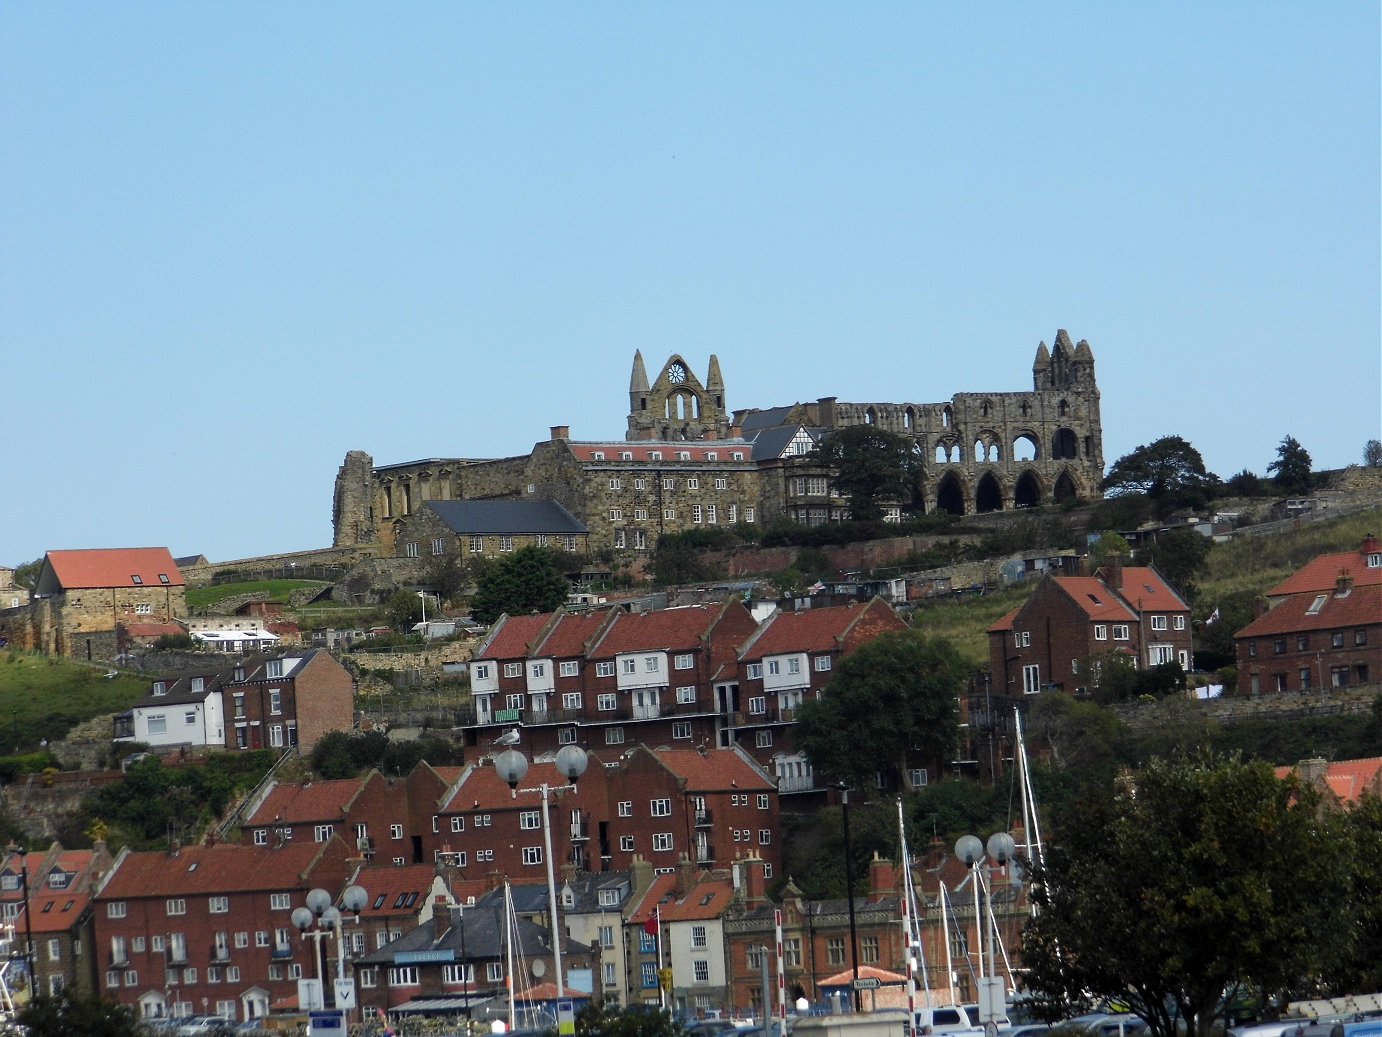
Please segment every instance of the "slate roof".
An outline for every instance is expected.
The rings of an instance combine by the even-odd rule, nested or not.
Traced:
[[[278,847],[247,846],[228,844],[186,846],[172,853],[159,851],[129,853],[119,860],[98,898],[103,901],[163,896],[175,893],[181,895],[203,895],[282,890],[293,887],[328,844],[291,842]]]
[[[435,919],[422,923],[381,948],[357,960],[365,964],[391,964],[398,953],[443,950],[453,950],[458,961],[495,960],[505,957],[504,934],[504,911],[501,903],[494,906],[470,906],[451,914],[439,937]],[[544,958],[551,954],[549,930],[520,916],[514,920],[513,927],[516,937],[515,957]],[[589,953],[590,947],[568,938],[563,945],[563,953]]]
[[[423,506],[433,511],[457,535],[511,534],[587,534],[589,529],[556,500],[517,501],[460,500],[456,501],[426,501]]]
[[[811,438],[814,443],[818,444],[826,430],[806,426],[790,425],[763,429],[753,439],[753,457],[755,461],[777,459],[787,456],[786,452],[788,447],[800,430],[804,429]]]
[[[752,445],[744,440],[722,440],[708,441],[679,441],[597,442],[567,443],[568,447],[577,460],[584,462],[596,462],[595,453],[603,454],[603,462],[681,463],[730,462],[737,451],[746,460],[750,458]],[[682,453],[690,455],[686,460],[679,457]],[[660,458],[653,458],[654,453],[661,454]],[[632,455],[625,459],[624,454]]]
[[[742,415],[741,420],[741,426],[747,439],[749,432],[764,430],[780,426],[790,417],[795,405],[786,405],[751,411]]]
[[[157,706],[189,704],[203,702],[212,694],[219,694],[220,688],[218,678],[214,676],[203,676],[203,689],[199,691],[192,691],[191,676],[183,676],[171,681],[165,681],[165,694],[155,694],[152,685],[147,693],[131,705],[131,709]]]
[[[1377,626],[1382,623],[1382,585],[1356,586],[1346,595],[1340,598],[1332,590],[1292,594],[1233,635],[1238,639],[1351,627]],[[1322,598],[1320,607],[1312,614],[1316,600]]]
[[[47,552],[38,587],[39,593],[54,593],[60,590],[130,587],[184,586],[184,579],[166,547],[144,548],[59,550]]]

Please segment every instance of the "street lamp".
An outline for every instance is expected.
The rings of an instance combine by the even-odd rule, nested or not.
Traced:
[[[565,997],[564,981],[561,957],[561,934],[558,920],[550,818],[550,798],[564,789],[554,789],[544,781],[538,787],[522,789],[523,792],[540,792],[542,801],[542,816],[551,928],[558,999]],[[495,770],[510,787],[514,796],[520,791],[518,787],[529,769],[529,760],[517,749],[509,748],[494,759]],[[573,788],[588,766],[588,754],[577,745],[565,745],[556,753],[555,764],[558,771],[567,779],[568,786]]]
[[[1006,994],[1002,978],[995,967],[994,929],[991,892],[991,879],[995,870],[1013,860],[1016,852],[1015,841],[1007,832],[999,832],[990,836],[986,846],[977,836],[963,835],[955,844],[955,855],[970,868],[974,882],[974,897],[976,921],[976,938],[980,937],[978,927],[983,923],[979,908],[979,885],[983,884],[985,912],[987,916],[986,934],[988,971],[986,975],[984,964],[985,957],[982,941],[975,947],[979,953],[979,1000],[980,1022],[988,1031],[988,1023],[998,1024],[998,1020],[1006,1015]],[[981,877],[981,873],[988,876],[988,882]]]
[[[852,990],[852,998],[853,1010],[856,1014],[862,1011],[862,994],[858,984],[859,977],[853,870],[851,855],[849,816],[849,788],[843,781],[836,785],[841,797],[846,886],[850,940],[850,948],[853,979]]]
[[[329,891],[315,887],[307,894],[305,907],[299,907],[292,912],[291,920],[303,938],[317,941],[314,952],[318,983],[324,985],[322,940],[334,933],[337,944],[336,986],[332,1002],[333,1007],[347,1011],[355,1008],[353,985],[346,984],[342,910],[336,907]],[[344,909],[354,914],[356,923],[368,899],[368,892],[360,885],[351,885],[342,893],[341,904]],[[318,928],[311,932],[314,923]]]

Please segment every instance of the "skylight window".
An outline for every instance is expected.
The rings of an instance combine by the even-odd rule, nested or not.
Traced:
[[[136,574],[132,574],[131,577],[132,583],[135,585],[142,585],[143,581],[141,576]]]
[[[1095,605],[1102,605],[1101,600],[1097,596],[1092,593],[1086,594]]]
[[[158,576],[160,583],[166,585],[170,583],[168,575],[161,572]]]
[[[1313,602],[1307,610],[1306,615],[1314,615],[1319,613],[1328,599],[1328,594],[1321,594],[1315,597]]]

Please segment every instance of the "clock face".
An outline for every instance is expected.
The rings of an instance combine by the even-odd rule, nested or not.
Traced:
[[[668,375],[669,381],[675,384],[680,384],[685,382],[687,377],[687,372],[684,366],[680,363],[675,363],[669,368]]]

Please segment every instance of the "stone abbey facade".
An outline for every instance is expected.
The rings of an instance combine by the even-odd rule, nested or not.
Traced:
[[[400,553],[399,529],[427,500],[556,500],[589,528],[591,548],[649,551],[662,533],[706,526],[788,519],[814,524],[845,518],[844,502],[831,490],[830,477],[809,455],[813,445],[836,428],[867,424],[913,438],[921,461],[921,509],[963,515],[1097,498],[1104,468],[1099,397],[1091,348],[1060,330],[1051,348],[1041,342],[1036,351],[1030,391],[962,393],[938,402],[848,403],[829,397],[780,407],[729,411],[718,359],[712,355],[704,383],[674,354],[650,381],[641,353],[635,353],[629,387],[630,408],[624,440],[572,441],[568,427],[558,426],[527,455],[500,459],[436,458],[377,467],[366,452],[350,451],[336,478],[333,517],[335,547],[373,545],[382,554]]]

